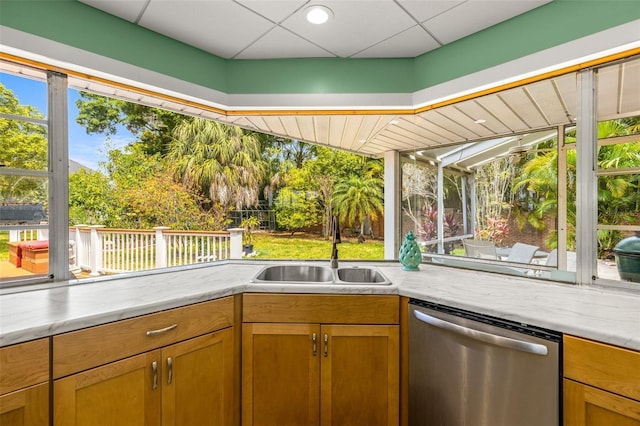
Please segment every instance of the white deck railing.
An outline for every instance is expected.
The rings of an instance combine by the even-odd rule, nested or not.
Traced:
[[[76,242],[76,255],[78,266],[94,275],[108,273],[119,273],[146,270],[164,267],[181,266],[230,259],[238,259],[242,257],[242,229],[232,229],[228,231],[174,231],[167,227],[157,227],[152,230],[111,229],[100,226],[89,226],[79,225],[75,226],[74,237],[69,237]]]
[[[106,228],[101,225],[78,225],[69,229],[70,251],[70,269],[80,269],[89,272],[93,275],[139,271],[165,267],[182,266],[221,260],[242,258],[242,228],[225,231],[187,231],[171,230],[167,227],[158,227],[151,230],[139,230]],[[19,231],[10,231],[10,241],[48,240],[45,231],[36,234],[35,230],[21,230]]]

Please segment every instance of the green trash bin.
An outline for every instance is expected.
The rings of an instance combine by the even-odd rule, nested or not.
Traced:
[[[615,255],[617,268],[621,279],[637,283],[640,283],[640,232],[636,232],[636,236],[629,237],[622,240],[617,244],[613,250]]]

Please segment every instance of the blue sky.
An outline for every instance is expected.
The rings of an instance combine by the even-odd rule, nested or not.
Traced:
[[[77,124],[75,120],[78,115],[78,110],[75,103],[80,96],[76,90],[70,88],[68,92],[69,114],[69,158],[83,165],[95,170],[99,169],[98,162],[105,161],[108,149],[120,148],[135,140],[134,136],[123,127],[119,125],[117,134],[108,138],[103,135],[88,135],[83,127]],[[47,112],[47,93],[46,82],[33,80],[4,73],[0,73],[0,83],[11,90],[18,99],[20,104],[34,106],[46,116]]]

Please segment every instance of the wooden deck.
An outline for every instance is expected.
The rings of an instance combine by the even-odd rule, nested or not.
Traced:
[[[13,280],[17,278],[27,277],[31,276],[34,277],[46,275],[47,274],[35,274],[26,270],[23,268],[18,268],[13,264],[7,260],[2,260],[0,263],[0,282],[5,281]],[[90,277],[89,272],[83,271],[79,273],[74,274],[77,279],[82,279]]]
[[[22,268],[18,268],[7,260],[2,260],[0,263],[0,280],[6,280],[15,278],[17,277],[34,276],[36,275]]]

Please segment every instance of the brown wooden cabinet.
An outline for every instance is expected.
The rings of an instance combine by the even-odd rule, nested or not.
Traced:
[[[640,352],[630,350],[570,336],[564,336],[564,426],[640,426]]]
[[[0,348],[0,426],[45,426],[49,424],[49,339],[38,340]]]
[[[107,426],[136,425],[234,425],[234,364],[233,299],[228,298],[115,323],[54,337],[54,374],[59,374],[54,381],[54,425],[65,426],[98,424]],[[101,338],[108,341],[109,347],[103,350],[99,349]],[[132,350],[139,351],[141,347],[150,350],[129,356]],[[62,356],[68,351],[77,364]],[[74,365],[83,366],[82,371],[73,371]],[[119,354],[126,354],[126,358],[118,359]],[[141,334],[147,338],[136,338]],[[88,365],[93,368],[84,369]]]
[[[243,318],[256,321],[243,323],[243,407],[243,425],[397,425],[399,421],[399,334],[397,297],[370,296],[282,295],[245,295]],[[319,322],[299,323],[303,317]]]

